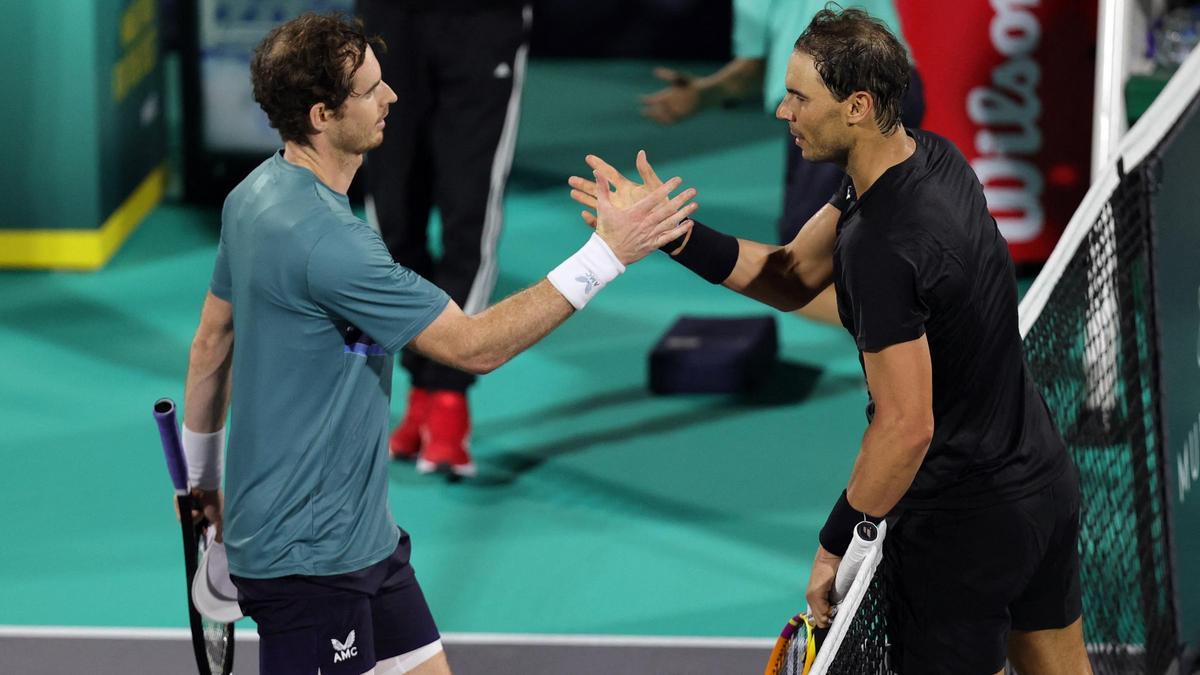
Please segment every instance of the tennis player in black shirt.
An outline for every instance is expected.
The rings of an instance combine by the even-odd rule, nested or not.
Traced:
[[[869,389],[868,426],[847,487],[823,529],[806,596],[819,626],[830,622],[829,590],[856,522],[889,518],[885,555],[896,574],[890,625],[893,667],[906,674],[980,675],[1003,672],[1006,656],[1024,674],[1090,673],[1082,632],[1078,553],[1079,495],[1077,472],[1024,364],[1012,260],[971,167],[951,143],[933,133],[904,129],[898,117],[910,69],[906,50],[883,25],[860,10],[821,10],[798,40],[786,73],[787,93],[776,114],[787,123],[806,160],[836,163],[848,173],[841,189],[785,247],[739,240],[697,223],[687,236],[664,247],[676,260],[709,280],[788,312],[802,306],[833,283],[842,323],[855,339]],[[642,152],[636,161],[643,184],[629,181],[598,157],[588,156],[591,167],[615,185],[617,201],[630,202],[661,184]],[[573,199],[594,207],[595,182],[572,177]]]

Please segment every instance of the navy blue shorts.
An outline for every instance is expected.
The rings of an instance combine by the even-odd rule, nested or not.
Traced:
[[[983,508],[936,511],[909,511],[900,516],[885,538],[885,563],[891,566],[893,589],[889,619],[893,669],[905,675],[991,675],[1004,667],[1010,630],[1034,631],[1067,627],[1081,616],[1080,563],[1078,553],[1080,498],[1077,470],[1072,462],[1055,481],[1027,497]]]
[[[411,545],[408,534],[402,530],[396,550],[388,558],[361,570],[341,575],[323,576],[294,575],[267,579],[232,578],[237,587],[239,605],[258,625],[261,675],[315,675],[319,670],[322,675],[362,675],[378,662],[416,649],[438,640],[440,635],[409,561]]]

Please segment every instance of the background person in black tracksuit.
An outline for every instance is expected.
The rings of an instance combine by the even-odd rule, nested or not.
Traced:
[[[444,289],[469,315],[487,308],[498,274],[497,247],[502,225],[503,195],[515,148],[531,17],[527,0],[358,0],[358,9],[368,31],[382,36],[388,52],[380,58],[384,78],[399,96],[390,113],[383,145],[372,152],[367,168],[368,216],[378,228],[394,259]],[[401,361],[412,383],[405,418],[391,435],[389,447],[393,457],[418,457],[418,470],[428,471],[442,465],[461,475],[473,475],[475,468],[469,453],[470,420],[466,392],[476,377],[406,350]],[[428,233],[430,211],[436,205],[442,222],[440,259],[431,254]]]
[[[1013,263],[971,166],[951,143],[933,133],[904,129],[899,114],[909,69],[906,51],[885,26],[860,10],[822,10],[797,41],[786,72],[787,95],[777,109],[806,160],[835,163],[848,173],[840,191],[783,247],[736,239],[696,223],[689,235],[664,247],[676,260],[707,279],[786,311],[794,311],[834,284],[842,323],[855,339],[869,389],[869,423],[848,484],[823,529],[806,596],[819,626],[830,621],[829,591],[855,524],[865,518],[890,520],[883,552],[895,573],[889,625],[893,667],[906,674],[982,675],[1003,672],[1006,656],[1023,674],[1090,673],[1082,632],[1078,551],[1079,479],[1040,394],[1025,367],[1018,322]],[[642,154],[637,163],[645,185],[630,182],[597,157],[588,162],[617,186],[616,199],[625,203],[660,183]],[[586,205],[594,204],[595,183],[572,177],[573,197]]]

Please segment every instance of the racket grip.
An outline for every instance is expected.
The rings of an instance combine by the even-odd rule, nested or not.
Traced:
[[[154,404],[153,413],[158,426],[168,471],[177,495],[185,495],[189,493],[187,464],[182,448],[176,415],[176,407],[174,401],[169,398],[160,398]]]
[[[833,589],[831,594],[834,604],[840,603],[849,591],[863,563],[873,548],[882,543],[884,533],[886,529],[886,521],[876,525],[868,521],[862,521],[855,526],[851,542],[838,568]]]

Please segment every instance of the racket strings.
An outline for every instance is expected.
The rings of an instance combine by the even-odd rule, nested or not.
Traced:
[[[813,638],[813,628],[810,617],[803,613],[794,617],[785,628],[780,637],[767,671],[767,675],[808,675],[816,654],[816,644]]]
[[[790,641],[782,663],[779,669],[779,675],[807,675],[807,651],[808,637],[805,631],[798,631],[797,635]]]
[[[201,626],[204,642],[204,649],[209,668],[209,672],[213,675],[227,675],[232,671],[233,651],[233,624],[213,621],[200,614]],[[198,567],[208,547],[208,540],[204,533],[208,521],[202,521],[198,526],[196,563]]]
[[[203,618],[202,622],[206,654],[210,667],[210,672],[215,673],[227,672],[225,668],[229,652],[231,633],[229,624],[213,622]]]

